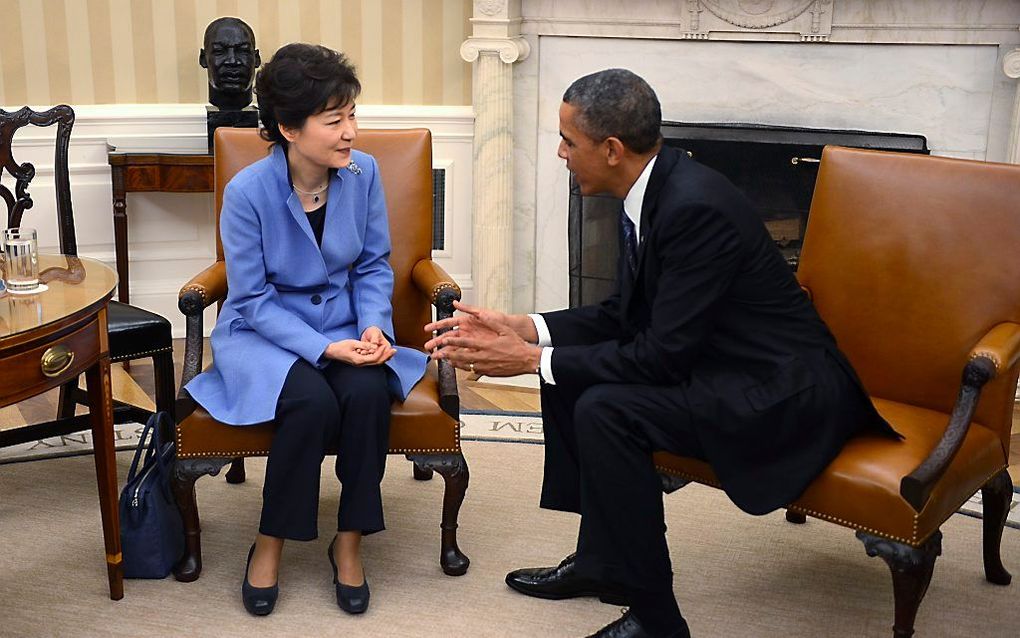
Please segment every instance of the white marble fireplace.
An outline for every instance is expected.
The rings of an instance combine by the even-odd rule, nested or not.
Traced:
[[[525,43],[512,64],[513,187],[512,192],[512,308],[516,311],[545,310],[565,306],[568,298],[567,261],[567,172],[557,157],[557,111],[564,89],[578,76],[608,67],[626,67],[645,77],[661,97],[664,119],[697,122],[735,122],[922,134],[934,154],[997,161],[1019,161],[1015,138],[1018,133],[1017,78],[1020,72],[1020,2],[1013,0],[633,0],[624,3],[577,0],[524,0],[519,2],[475,1],[475,31],[503,16],[507,34]],[[474,251],[486,251],[485,240],[476,241]],[[487,132],[476,129],[476,140],[484,140]]]

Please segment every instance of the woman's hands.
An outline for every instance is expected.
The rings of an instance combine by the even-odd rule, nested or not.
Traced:
[[[354,366],[360,366],[381,365],[393,357],[396,352],[378,327],[373,326],[366,329],[361,336],[360,340],[349,339],[330,343],[323,354],[329,359],[341,361]]]

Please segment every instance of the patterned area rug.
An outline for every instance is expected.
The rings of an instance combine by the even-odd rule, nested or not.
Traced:
[[[463,410],[461,416],[461,436],[462,440],[534,444],[543,445],[543,427],[541,414],[533,412],[498,412],[471,410]],[[31,442],[0,449],[0,464],[85,454],[92,453],[91,432],[85,431],[78,433]],[[144,425],[137,423],[115,425],[115,449],[120,450],[133,450],[137,445]],[[1020,530],[1020,486],[1016,486],[1006,525]],[[981,492],[974,494],[960,509],[958,513],[977,518],[982,518]]]
[[[89,430],[76,433],[29,442],[0,449],[0,464],[79,455],[92,453],[92,436]],[[127,423],[114,426],[115,450],[134,450],[138,444],[144,425],[139,423]]]
[[[526,443],[543,444],[543,425],[540,413],[526,412],[491,412],[471,410],[462,410],[461,421],[461,438],[467,440]],[[1020,530],[1020,485],[1014,487],[1014,495],[1006,525]],[[982,504],[980,490],[974,495],[960,509],[958,513],[982,519]]]
[[[468,440],[525,443],[544,444],[543,427],[541,413],[532,412],[461,410],[461,439]]]

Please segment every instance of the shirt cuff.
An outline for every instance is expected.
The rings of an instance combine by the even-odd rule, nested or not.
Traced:
[[[537,345],[541,347],[552,345],[552,338],[544,317],[540,314],[529,314],[528,316],[532,319],[538,335]]]
[[[550,385],[555,385],[555,382],[552,371],[552,359],[553,347],[548,346],[544,346],[541,351],[540,358],[540,376],[543,381]]]

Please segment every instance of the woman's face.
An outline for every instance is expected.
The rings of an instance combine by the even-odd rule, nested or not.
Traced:
[[[291,129],[280,125],[280,130],[289,143],[288,152],[298,154],[304,160],[321,167],[339,169],[344,168],[350,163],[352,145],[357,136],[358,128],[355,111],[355,104],[352,102],[342,106],[331,104],[324,110],[308,117],[301,128]]]

